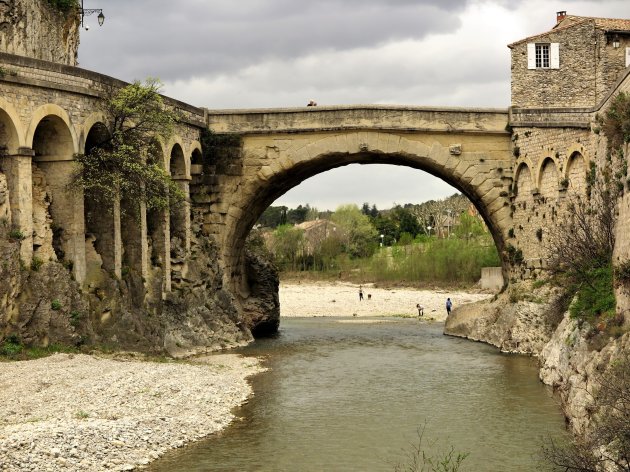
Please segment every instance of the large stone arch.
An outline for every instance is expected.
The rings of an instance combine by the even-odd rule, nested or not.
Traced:
[[[498,166],[487,164],[488,154],[481,152],[462,152],[430,137],[423,142],[400,134],[377,131],[347,131],[343,135],[302,137],[303,143],[298,140],[283,153],[272,146],[263,146],[253,138],[251,144],[246,141],[243,146],[244,160],[263,163],[250,178],[241,178],[237,188],[233,188],[220,197],[221,203],[213,206],[216,211],[225,214],[223,229],[214,231],[220,238],[225,281],[244,297],[248,297],[248,288],[245,279],[244,258],[243,251],[245,238],[260,215],[272,202],[287,191],[310,177],[335,168],[354,163],[365,164],[375,163],[407,166],[425,171],[445,181],[466,195],[477,208],[488,226],[500,252],[504,251],[506,234],[511,222],[508,194],[511,178],[502,180],[503,162],[509,162],[507,157]],[[503,270],[507,273],[507,262]]]

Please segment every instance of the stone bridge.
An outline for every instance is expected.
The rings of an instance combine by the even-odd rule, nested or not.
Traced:
[[[2,69],[0,75],[0,187],[5,184],[9,198],[0,204],[0,216],[20,238],[20,257],[25,266],[59,260],[71,268],[75,280],[87,287],[94,284],[92,275],[102,270],[119,278],[129,270],[140,275],[146,286],[159,280],[163,298],[174,289],[195,283],[188,274],[191,256],[201,240],[216,241],[216,253],[209,256],[219,264],[222,282],[242,303],[252,295],[246,274],[243,242],[261,213],[279,196],[309,177],[351,163],[400,165],[423,170],[449,183],[472,200],[489,227],[503,260],[504,275],[513,275],[509,251],[521,247],[526,264],[519,264],[521,278],[545,264],[540,248],[540,229],[547,226],[546,215],[554,219],[565,190],[582,192],[589,158],[595,146],[589,123],[591,111],[568,110],[549,124],[549,111],[439,108],[368,105],[250,110],[207,110],[166,98],[167,105],[178,110],[183,118],[169,142],[160,142],[164,166],[191,199],[160,214],[143,210],[140,215],[129,215],[121,201],[106,211],[96,207],[79,192],[67,191],[75,153],[87,153],[108,129],[101,105],[108,92],[126,83],[103,75],[73,67],[30,58],[1,53]],[[217,137],[231,136],[230,144],[204,163],[200,135],[207,128]]]
[[[210,198],[204,220],[206,231],[217,239],[224,265],[224,281],[244,297],[248,297],[248,288],[245,282],[243,249],[246,236],[263,211],[277,198],[309,177],[350,163],[402,165],[425,171],[445,181],[466,195],[475,205],[487,224],[500,251],[504,250],[507,232],[511,226],[510,195],[515,160],[512,153],[507,110],[410,107],[375,105],[308,107],[296,109],[229,110],[207,110],[208,127],[215,133],[236,133],[241,139],[240,153],[233,155],[228,165],[217,165],[209,194]]]

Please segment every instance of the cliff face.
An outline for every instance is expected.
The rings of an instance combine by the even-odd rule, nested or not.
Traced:
[[[12,54],[34,58],[73,66],[77,65],[77,55],[79,40],[80,19],[76,10],[63,12],[54,7],[46,0],[0,0],[0,51]]]
[[[245,303],[252,315],[245,317],[234,296],[222,287],[222,274],[217,262],[217,247],[207,240],[195,241],[188,263],[187,275],[177,290],[163,294],[160,273],[153,274],[147,282],[131,271],[118,279],[101,270],[98,284],[82,288],[74,281],[68,268],[54,260],[25,267],[19,259],[19,236],[10,231],[7,224],[0,224],[0,278],[4,281],[0,286],[0,339],[11,335],[28,345],[47,346],[51,344],[80,345],[84,344],[154,352],[165,352],[175,356],[182,356],[243,345],[253,341],[252,331],[269,331],[277,329],[279,318],[279,307],[277,297],[277,274],[271,265],[257,258],[249,262],[252,266],[247,270],[258,277],[254,291]]]

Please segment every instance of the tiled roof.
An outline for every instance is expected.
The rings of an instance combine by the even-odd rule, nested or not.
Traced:
[[[531,41],[532,40],[550,33],[554,33],[565,30],[587,21],[593,21],[597,29],[608,30],[630,31],[630,19],[614,19],[578,16],[572,15],[567,15],[564,19],[554,26],[551,30],[519,40],[508,45],[509,48],[527,41]]]

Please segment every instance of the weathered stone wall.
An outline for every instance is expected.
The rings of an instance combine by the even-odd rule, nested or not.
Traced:
[[[62,12],[50,5],[47,0],[1,0],[0,5],[0,51],[7,53],[69,65],[76,65],[79,42],[79,31],[80,19],[77,8],[66,12]]]
[[[545,267],[547,242],[551,231],[556,231],[563,223],[563,214],[567,203],[576,195],[586,195],[586,175],[590,160],[595,154],[593,134],[589,130],[571,127],[563,128],[547,128],[514,126],[512,138],[514,147],[517,151],[514,185],[511,193],[512,227],[508,243],[522,252],[524,263],[516,266],[511,277],[520,279],[527,278]]]

